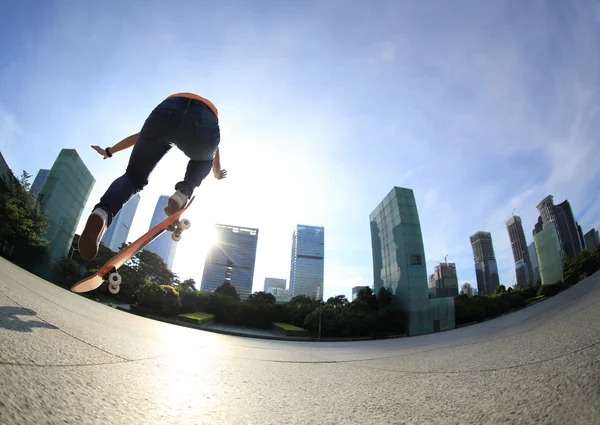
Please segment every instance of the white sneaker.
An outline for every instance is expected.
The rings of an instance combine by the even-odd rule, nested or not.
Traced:
[[[81,257],[89,261],[94,259],[98,253],[99,245],[106,230],[108,219],[108,213],[104,210],[100,208],[96,208],[90,215],[79,240],[78,247]]]
[[[168,217],[174,214],[178,211],[184,208],[188,201],[188,197],[177,189],[176,192],[170,197],[168,201],[168,205],[163,209]]]

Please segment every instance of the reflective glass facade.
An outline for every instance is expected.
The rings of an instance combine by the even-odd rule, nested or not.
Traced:
[[[126,243],[129,233],[140,199],[140,195],[136,194],[126,203],[113,219],[111,226],[106,231],[103,237],[102,241],[111,251],[118,252],[122,244]]]
[[[267,290],[274,288],[286,289],[286,283],[287,283],[286,279],[266,277],[264,281],[264,292],[270,292]]]
[[[455,328],[454,311],[454,298],[429,299],[426,263],[419,218],[413,191],[405,188],[395,187],[391,191],[370,215],[374,276],[374,292],[378,292],[380,288],[385,287],[393,293],[393,302],[405,312],[405,323],[403,331],[411,336]]]
[[[211,246],[207,253],[204,268],[200,290],[208,292],[212,292],[227,280],[235,288],[242,299],[247,298],[252,292],[253,279],[258,235],[258,229],[216,224],[215,229],[217,233],[217,243]]]
[[[542,285],[553,284],[563,279],[563,261],[561,245],[557,229],[554,223],[548,223],[543,230],[535,234],[534,241],[540,273],[541,281]]]
[[[147,246],[146,249],[156,254],[162,258],[169,270],[171,270],[176,252],[177,243],[171,239],[172,232],[164,232]],[[150,226],[148,230],[152,229],[154,227],[167,218],[164,209],[167,205],[170,196],[162,195],[159,198],[152,217]]]
[[[10,175],[11,171],[7,163],[1,153],[0,154],[0,178],[4,179]]]
[[[50,170],[42,169],[40,169],[33,182],[30,190],[33,195],[35,199],[39,193],[44,182],[49,173]]]
[[[49,256],[52,261],[57,262],[68,255],[77,225],[95,182],[94,178],[74,149],[62,149],[44,181],[39,193],[37,201],[41,209],[48,215],[48,230],[45,238],[49,241]]]
[[[292,296],[303,295],[307,295],[316,299],[322,299],[324,288],[324,228],[320,227],[301,225],[298,224],[293,234],[291,264],[290,271],[290,286],[289,291]]]
[[[493,294],[495,290],[499,285],[499,275],[493,245],[491,234],[488,232],[479,231],[470,237],[474,258],[478,292],[479,295],[488,295]]]
[[[518,216],[513,216],[506,222],[506,226],[511,244],[515,265],[517,280],[517,286],[522,287],[533,285],[533,270],[529,252],[527,245],[525,236],[522,225],[522,219]]]

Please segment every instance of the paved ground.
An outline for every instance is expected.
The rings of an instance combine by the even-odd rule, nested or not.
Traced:
[[[526,424],[599,424],[600,412],[600,273],[555,297],[518,312],[484,323],[434,335],[371,342],[315,343],[261,340],[215,334],[149,320],[90,301],[46,282],[0,259],[0,424],[195,424],[480,424],[503,423]]]

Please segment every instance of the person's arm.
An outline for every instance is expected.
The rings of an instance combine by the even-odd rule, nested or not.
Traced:
[[[115,153],[132,147],[135,143],[139,134],[137,133],[132,135],[125,138],[112,147],[108,148],[111,155]],[[92,148],[95,150],[106,159],[109,157],[105,150],[96,145],[92,145]]]
[[[217,149],[213,160],[213,164],[212,169],[214,177],[219,180],[225,178],[227,174],[226,170],[221,169],[220,158],[220,152],[218,147]]]

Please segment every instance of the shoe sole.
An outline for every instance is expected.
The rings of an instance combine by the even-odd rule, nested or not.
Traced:
[[[170,199],[169,198],[167,208],[166,206],[164,210],[167,216],[170,216],[181,210],[182,208],[181,209],[175,200]]]
[[[97,238],[103,227],[104,223],[100,216],[93,214],[89,218],[79,240],[79,250],[81,257],[88,261],[94,259],[98,253]]]

